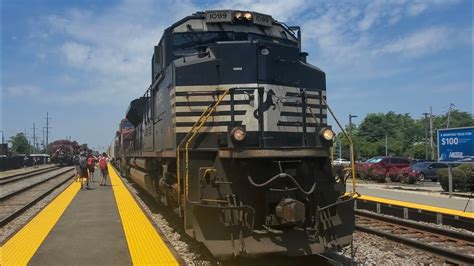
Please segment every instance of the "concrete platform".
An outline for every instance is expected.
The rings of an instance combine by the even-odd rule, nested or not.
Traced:
[[[0,248],[0,265],[130,265],[134,264],[153,265],[179,265],[180,260],[173,248],[162,239],[157,229],[145,214],[113,168],[109,165],[109,175],[108,186],[99,186],[99,170],[95,174],[95,182],[90,182],[90,190],[80,190],[80,182],[74,182],[5,243]]]
[[[458,197],[454,196],[450,198],[448,195],[441,194],[441,191],[433,184],[424,187],[427,191],[404,190],[396,189],[397,186],[392,186],[384,184],[372,184],[356,183],[356,191],[363,195],[371,196],[417,204],[433,206],[433,207],[444,208],[459,211],[474,212],[474,200],[463,197]],[[352,190],[352,186],[348,183],[347,188],[348,192]]]
[[[90,182],[91,190],[80,190],[48,236],[28,264],[33,265],[130,265],[132,262],[129,254],[125,237],[122,227],[120,218],[115,201],[112,186],[99,186],[99,182]],[[95,179],[100,180],[97,171]]]

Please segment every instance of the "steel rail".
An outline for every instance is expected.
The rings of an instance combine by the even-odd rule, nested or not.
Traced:
[[[56,189],[67,182],[75,177],[75,174],[72,174],[64,180],[53,186],[43,193],[18,209],[15,210],[10,214],[0,220],[0,227],[2,227],[6,224],[14,219],[27,210],[42,199],[48,195]],[[62,173],[62,175],[68,174],[67,173],[67,172]],[[73,170],[72,168],[71,171]]]
[[[0,185],[2,185],[21,180],[31,177],[37,176],[37,175],[53,171],[58,169],[60,168],[56,166],[52,166],[54,167],[51,167],[39,169],[32,171],[17,174],[0,178]]]
[[[379,230],[362,225],[356,224],[355,228],[360,231],[380,236],[396,242],[402,243],[424,251],[429,252],[437,256],[441,257],[445,259],[449,262],[464,264],[474,264],[474,256],[467,255],[450,249],[440,247],[433,244],[429,244],[421,240],[417,240],[392,233],[383,230]],[[390,224],[412,229],[418,231],[436,236],[440,235],[444,237],[448,237],[443,233],[439,234],[432,232],[433,227],[424,228],[425,230],[419,228],[423,228],[423,226],[416,228],[410,228],[410,224],[407,223],[407,226],[399,224],[399,220],[393,223],[380,219],[372,217],[368,217],[364,216],[364,217],[372,220],[381,221]],[[469,242],[460,238],[459,240]],[[459,238],[453,237],[457,240]]]
[[[403,226],[408,227],[419,230],[424,231],[443,236],[457,239],[462,241],[473,242],[474,244],[474,235],[459,232],[438,227],[436,227],[416,222],[404,219],[387,216],[381,215],[376,213],[360,211],[361,210],[355,210],[355,214],[357,215],[366,217]]]
[[[25,172],[16,173],[4,176],[0,176],[0,180],[3,180],[12,178],[23,175],[32,173],[36,173],[42,171],[46,169],[56,168],[59,167],[55,165],[51,165],[53,166],[45,167],[40,168]]]
[[[13,196],[30,189],[38,185],[57,177],[63,174],[73,170],[75,169],[71,168],[69,169],[68,169],[59,173],[55,174],[54,175],[50,177],[35,183],[29,185],[21,188],[22,189],[19,189],[7,194],[0,197],[0,201],[6,200],[7,199]]]

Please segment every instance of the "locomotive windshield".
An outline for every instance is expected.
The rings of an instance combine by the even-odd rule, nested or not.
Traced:
[[[297,42],[291,41],[293,40],[283,39],[287,37],[283,31],[282,34],[282,38],[279,38],[271,36],[260,34],[244,32],[230,32],[220,31],[212,32],[209,31],[205,32],[189,32],[175,33],[173,36],[173,51],[181,51],[186,50],[195,49],[199,47],[204,47],[216,42],[235,41],[251,41],[260,40],[270,42],[274,42],[293,46],[297,47]]]
[[[131,122],[127,121],[126,120],[123,124],[123,128],[128,128],[126,129],[134,128],[133,124]]]

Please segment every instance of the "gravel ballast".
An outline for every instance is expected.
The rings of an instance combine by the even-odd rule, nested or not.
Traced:
[[[11,235],[17,231],[22,227],[53,200],[58,195],[66,189],[75,179],[71,179],[53,191],[16,218],[8,223],[4,226],[0,228],[0,243],[3,243]]]

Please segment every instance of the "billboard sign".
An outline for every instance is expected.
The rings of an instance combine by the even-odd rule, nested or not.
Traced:
[[[474,127],[467,127],[463,128],[439,129],[437,133],[438,145],[438,160],[445,162],[474,162]]]

